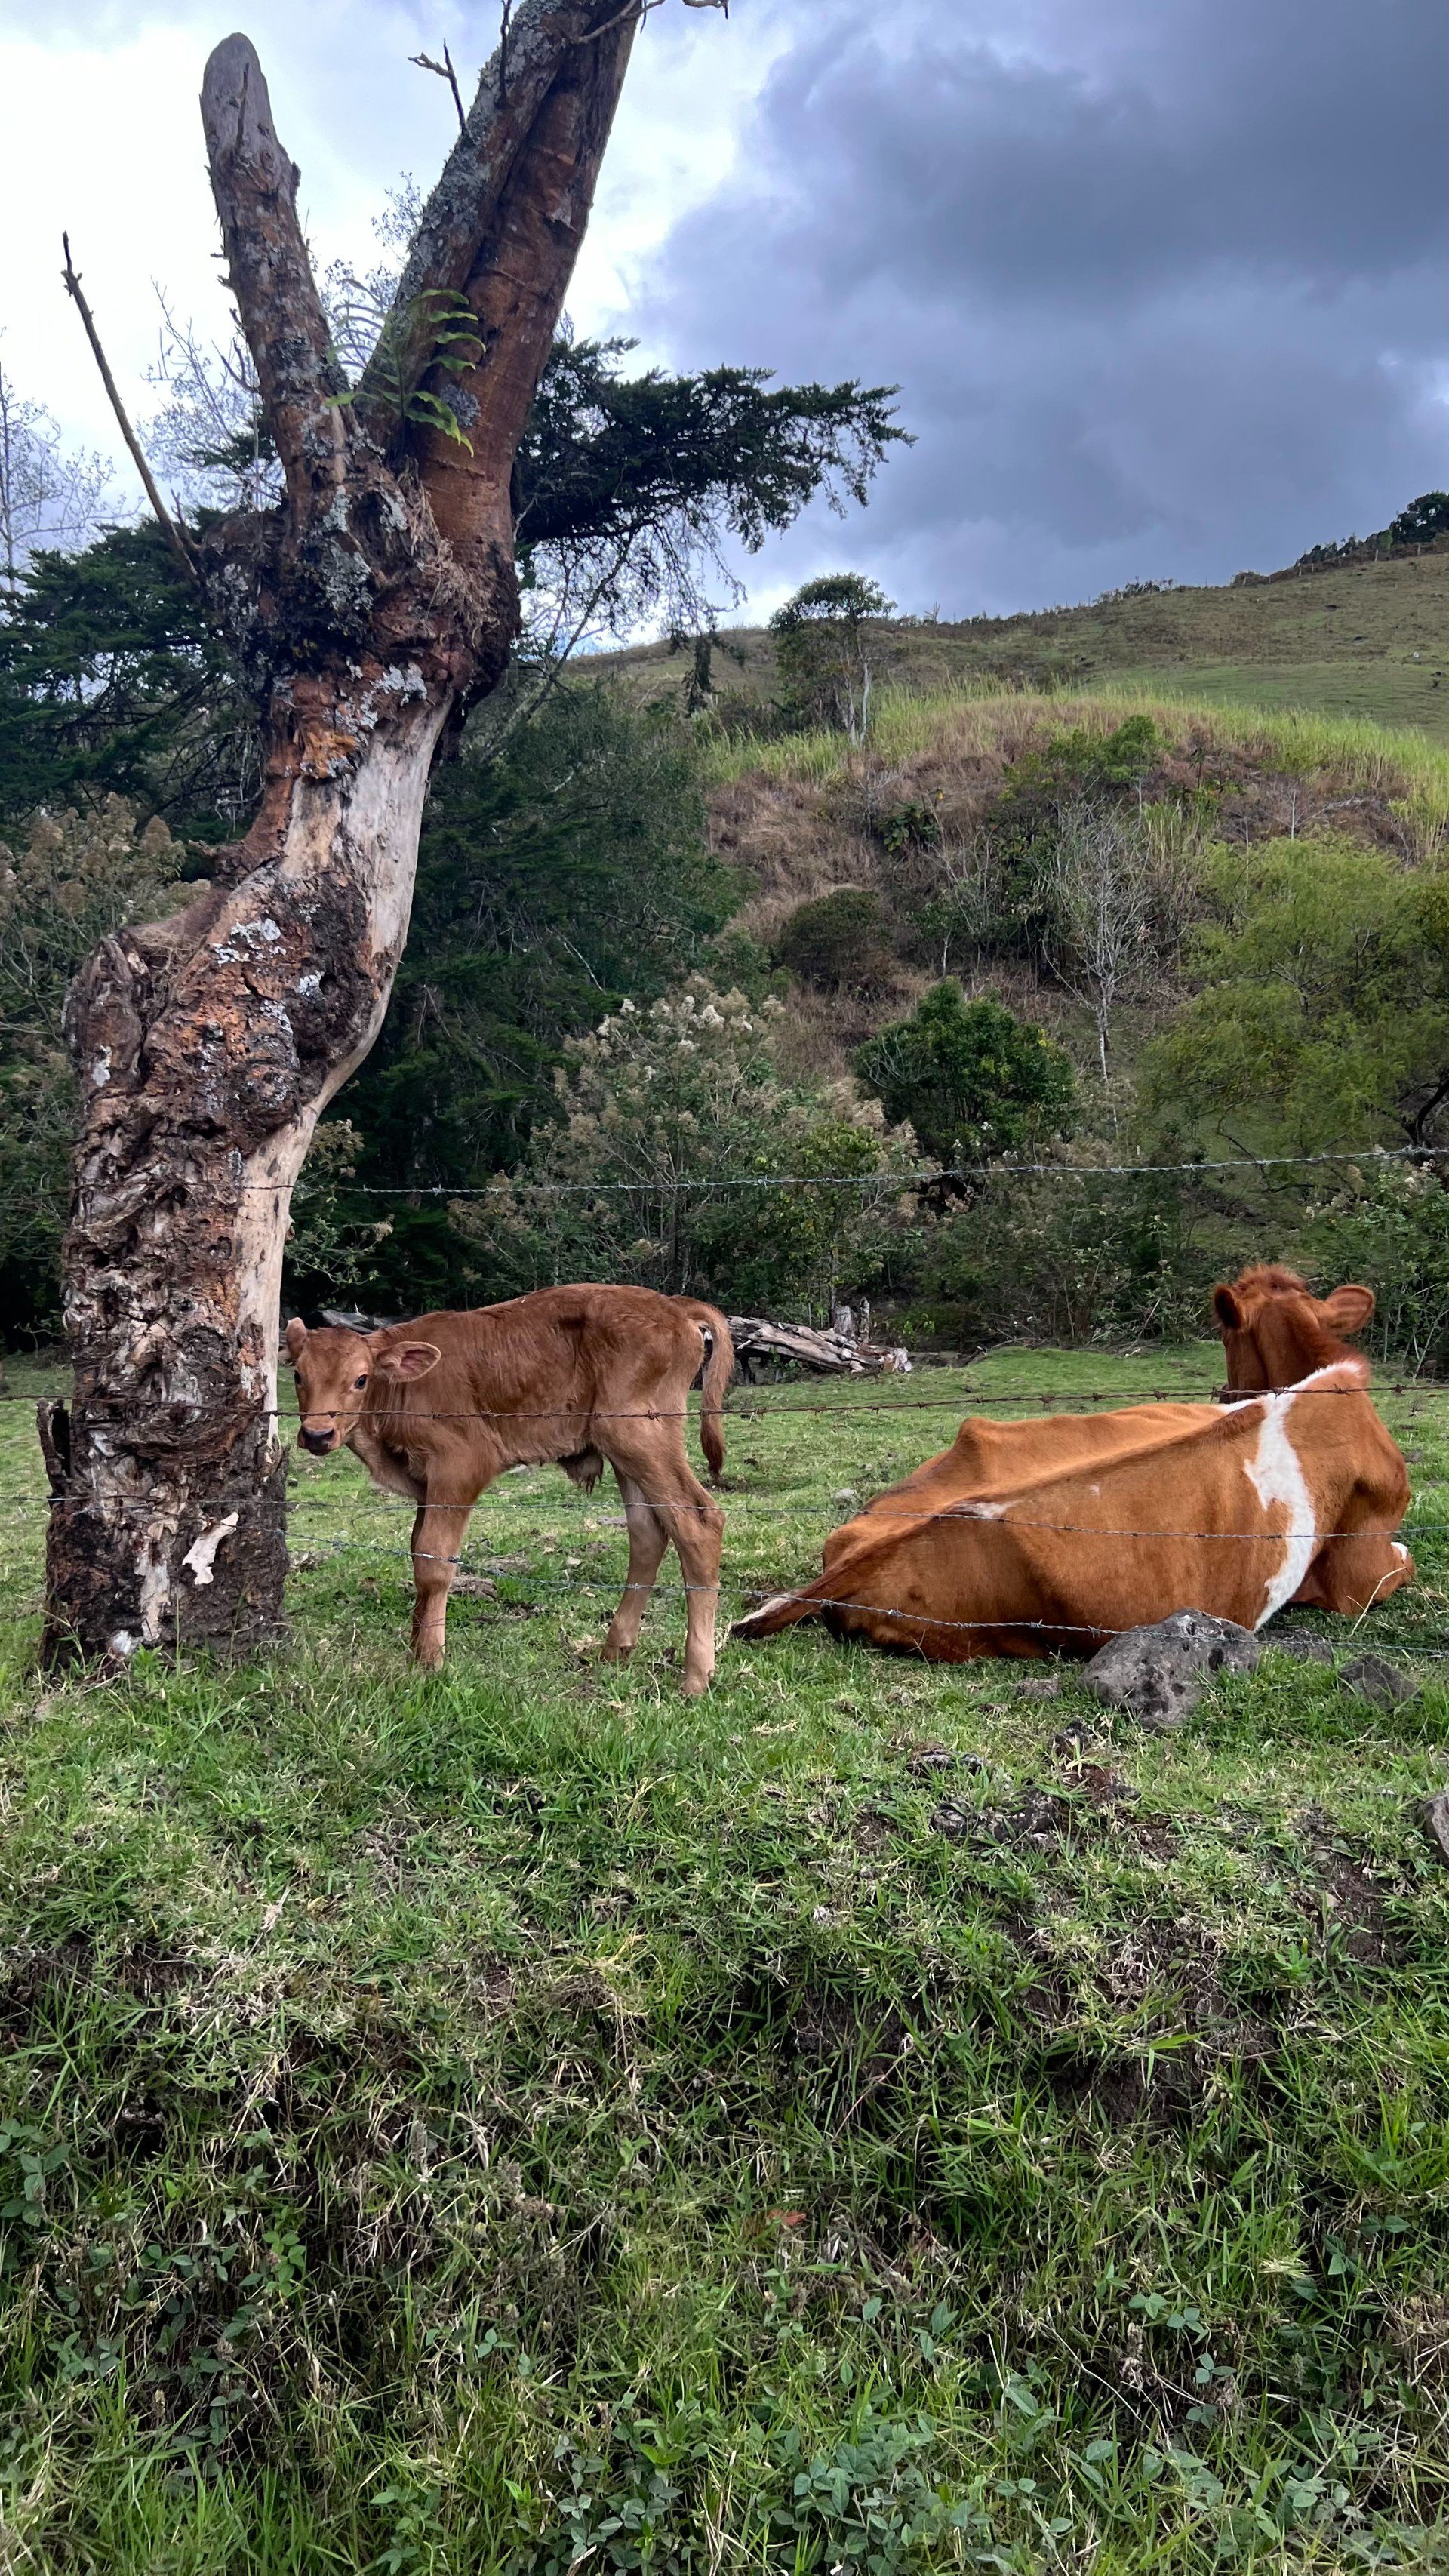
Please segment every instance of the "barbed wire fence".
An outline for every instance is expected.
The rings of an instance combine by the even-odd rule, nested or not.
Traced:
[[[1434,1170],[1449,1161],[1449,1147],[1408,1146],[1280,1155],[1203,1157],[1173,1162],[1079,1163],[1062,1159],[839,1174],[709,1174],[606,1181],[501,1180],[485,1184],[339,1184],[348,1196],[405,1201],[547,1197],[649,1196],[691,1192],[848,1189],[895,1193],[944,1184],[992,1184],[1009,1179],[1075,1177],[1094,1181],[1178,1177],[1194,1180],[1225,1172],[1381,1167]],[[971,1386],[970,1374],[989,1354],[951,1364],[930,1353],[915,1355],[917,1365],[949,1367],[958,1384],[941,1396],[866,1394],[856,1378],[849,1396],[804,1397],[748,1386],[733,1409],[737,1421],[780,1421],[794,1414],[861,1418],[927,1414],[989,1418],[1004,1408],[1050,1415],[1158,1404],[1221,1404],[1230,1390],[1185,1381],[1140,1389],[1118,1386],[1053,1388],[1004,1381]],[[402,1498],[365,1493],[350,1507],[348,1534],[310,1540],[293,1558],[294,1572],[350,1557],[413,1561],[431,1552],[354,1534],[358,1525],[381,1518],[400,1526],[421,1507]],[[933,1519],[969,1518],[974,1528],[1148,1542],[1165,1538],[1266,1547],[1282,1534],[1153,1526],[1121,1529],[1068,1521],[980,1520],[965,1506],[943,1508]],[[916,1629],[948,1631],[1020,1629],[1044,1637],[1110,1635],[1111,1629],[1053,1620],[950,1620],[843,1599],[820,1606],[896,1619]],[[20,1518],[47,1516],[57,1509],[149,1509],[144,1496],[97,1494],[92,1488],[83,1493],[53,1492],[47,1497],[0,1496],[0,1514]],[[820,1504],[771,1500],[726,1487],[721,1501],[727,1531],[748,1529],[752,1521],[821,1520]],[[461,1553],[441,1559],[469,1584],[493,1588],[501,1615],[532,1615],[542,1604],[508,1597],[516,1578],[497,1555],[471,1560]],[[562,1582],[529,1571],[529,1591],[592,1608],[597,1593],[614,1589],[602,1571],[580,1565]],[[1371,1393],[1407,1404],[1411,1424],[1424,1406],[1449,1399],[1449,1385],[1402,1372],[1378,1380]],[[208,1411],[181,1398],[92,1395],[85,1400],[176,1420],[179,1413],[199,1422]],[[549,1504],[553,1518],[571,1512],[591,1531],[627,1527],[627,1514],[588,1513],[586,1495],[564,1493]],[[294,1529],[310,1516],[335,1524],[335,1509],[321,1498],[297,1493],[275,1512],[274,1525]],[[551,1419],[550,1411],[531,1417],[514,1409],[432,1412],[410,1403],[407,1416],[414,1421]],[[336,1192],[333,1181],[309,1192],[304,1175],[293,1185],[236,1182],[235,1197],[258,1191],[299,1203]],[[1388,1651],[1421,1659],[1449,1660],[1449,1645],[1390,1641]],[[1406,1539],[1449,1537],[1449,1522],[1409,1518],[1401,1526]],[[1294,1402],[1364,1394],[1357,1386],[1293,1388]],[[920,1508],[894,1513],[877,1498],[863,1506],[873,1521],[921,1521]],[[430,1509],[472,1510],[482,1497],[427,1498]],[[698,1587],[653,1581],[649,1594],[682,1597]],[[721,1583],[755,1605],[762,1597],[757,1583]],[[0,1405],[35,1403],[27,1391],[0,1389]],[[669,1418],[656,1407],[637,1414],[594,1414],[591,1419]],[[280,1429],[298,1414],[280,1405],[266,1408]],[[1315,1532],[1318,1543],[1363,1535],[1356,1531]],[[505,1473],[533,1472],[553,1462],[539,1459]],[[1237,1400],[1250,1401],[1265,1391],[1238,1391]]]

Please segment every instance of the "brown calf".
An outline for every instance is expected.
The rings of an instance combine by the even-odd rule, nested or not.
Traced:
[[[608,1460],[621,1488],[629,1536],[628,1581],[602,1650],[610,1661],[626,1658],[637,1642],[647,1598],[671,1541],[681,1562],[687,1599],[686,1695],[703,1693],[713,1672],[723,1515],[687,1465],[684,1432],[688,1392],[704,1361],[700,1441],[713,1476],[725,1463],[719,1407],[734,1364],[726,1318],[700,1301],[635,1288],[584,1284],[542,1290],[484,1310],[432,1314],[369,1334],[288,1323],[284,1342],[295,1371],[300,1416],[299,1445],[318,1456],[347,1444],[379,1487],[420,1504],[411,1539],[415,1581],[412,1651],[430,1669],[443,1663],[447,1597],[473,1505],[498,1474],[515,1465],[557,1461],[576,1484],[591,1489]]]

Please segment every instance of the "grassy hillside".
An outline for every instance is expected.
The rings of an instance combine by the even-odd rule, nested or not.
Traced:
[[[32,1671],[42,1487],[26,1408],[3,1407],[2,1783],[5,2563],[119,2576],[476,2576],[751,2568],[766,2576],[992,2567],[1010,2576],[1438,2569],[1449,2545],[1445,2197],[1449,2179],[1449,1881],[1422,1834],[1416,1801],[1444,1781],[1449,1715],[1442,1665],[1449,1412],[1425,1389],[1389,1407],[1414,1461],[1419,1581],[1358,1633],[1427,1677],[1421,1695],[1386,1715],[1318,1665],[1274,1653],[1162,1740],[1001,1663],[950,1672],[835,1645],[819,1630],[724,1654],[717,1692],[690,1708],[677,1700],[678,1596],[656,1605],[635,1667],[604,1672],[591,1655],[623,1567],[612,1497],[578,1497],[551,1471],[511,1477],[478,1514],[443,1678],[407,1669],[405,1515],[369,1496],[352,1461],[299,1465],[291,1651],[230,1673],[143,1655],[121,1682],[44,1685]],[[760,1391],[731,1409],[727,1562],[731,1597],[812,1566],[844,1484],[865,1495],[947,1438],[962,1407],[1213,1386],[1216,1346],[1124,1360],[1026,1352],[882,1387]]]
[[[883,622],[877,631],[879,678],[917,693],[1003,679],[1028,686],[1117,684],[1126,679],[1183,687],[1214,703],[1228,699],[1272,709],[1305,708],[1421,729],[1449,743],[1449,615],[1443,554],[1324,570],[1242,587],[1196,588],[1000,619]],[[728,632],[714,661],[717,687],[743,705],[769,699],[775,687],[773,641],[759,628]],[[635,686],[650,696],[683,689],[684,663],[659,644],[612,657]]]
[[[706,750],[713,846],[740,873],[745,894],[738,924],[767,949],[795,905],[842,886],[868,887],[881,897],[898,948],[893,978],[869,993],[796,988],[791,1015],[800,1062],[836,1073],[866,1032],[916,999],[943,966],[917,931],[936,876],[990,824],[1010,765],[1076,726],[1104,733],[1130,715],[1147,713],[1158,725],[1165,748],[1149,792],[1180,796],[1200,786],[1211,790],[1214,834],[1235,845],[1328,829],[1419,862],[1437,857],[1449,839],[1449,753],[1416,728],[1391,729],[1364,720],[1218,704],[1126,679],[1075,693],[984,685],[961,690],[886,689],[877,697],[868,745],[854,752],[839,732],[798,733],[762,743],[743,731],[717,739]],[[1046,1020],[1081,1053],[1081,1032],[1061,992],[1014,967],[950,956],[951,971]],[[941,836],[937,852],[914,855],[884,846],[882,819],[911,805],[930,811]],[[1164,959],[1154,992],[1124,1026],[1124,1041],[1174,1007],[1178,991]]]

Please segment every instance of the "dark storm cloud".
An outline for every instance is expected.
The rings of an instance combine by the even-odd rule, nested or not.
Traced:
[[[764,89],[730,186],[673,234],[653,280],[650,334],[687,362],[743,357],[788,372],[898,379],[917,449],[891,466],[868,518],[845,534],[816,518],[751,573],[777,582],[844,554],[875,569],[909,604],[997,608],[1069,595],[1148,573],[1221,580],[1246,563],[1279,563],[1313,540],[1380,523],[1413,492],[1444,479],[1442,225],[1449,28],[1438,0],[1125,0],[1013,9],[1011,0],[915,0],[886,11],[861,0],[799,0],[790,43]]]

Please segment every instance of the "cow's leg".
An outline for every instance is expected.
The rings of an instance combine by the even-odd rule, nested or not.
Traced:
[[[1320,1607],[1339,1614],[1358,1617],[1413,1579],[1414,1563],[1407,1546],[1383,1532],[1364,1532],[1330,1539],[1313,1562],[1304,1583],[1293,1597],[1296,1604]]]
[[[415,1518],[411,1544],[415,1591],[411,1638],[413,1656],[425,1669],[436,1670],[443,1664],[447,1602],[476,1495],[465,1501],[425,1502]]]
[[[648,1501],[643,1488],[621,1469],[615,1467],[629,1532],[629,1561],[625,1589],[601,1650],[603,1660],[621,1661],[627,1658],[637,1643],[647,1600],[669,1541],[669,1532]]]

